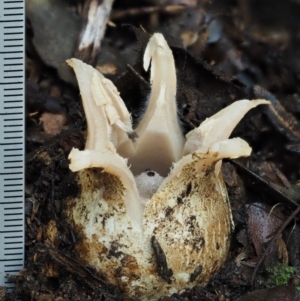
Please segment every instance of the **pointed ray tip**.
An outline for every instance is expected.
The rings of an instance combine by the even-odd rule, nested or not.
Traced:
[[[151,43],[156,45],[159,46],[163,47],[163,46],[167,45],[167,43],[163,35],[164,34],[158,33],[154,33],[152,37],[150,38],[149,43],[149,44]]]
[[[150,39],[149,40],[148,44],[147,44],[143,59],[143,64],[144,70],[148,71],[152,57],[157,50],[158,48],[166,50],[169,50],[169,46],[168,46],[167,42],[164,37],[161,33],[154,33]]]
[[[78,60],[74,58],[69,58],[71,59],[67,59],[66,62],[68,65],[72,67],[75,60]]]
[[[256,103],[255,104],[259,105],[262,104],[268,104],[268,105],[272,103],[268,100],[264,99],[255,99],[251,101]]]

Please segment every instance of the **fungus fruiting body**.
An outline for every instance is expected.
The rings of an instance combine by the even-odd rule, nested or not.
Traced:
[[[251,149],[245,141],[239,138],[228,139],[233,129],[243,116],[252,108],[269,102],[262,100],[241,100],[234,103],[206,120],[196,129],[184,136],[181,132],[177,117],[176,100],[176,78],[175,65],[172,52],[161,34],[154,34],[150,39],[144,54],[144,67],[147,71],[151,63],[151,82],[152,88],[145,112],[136,129],[132,128],[130,115],[112,82],[102,76],[98,71],[76,59],[69,60],[68,64],[74,68],[78,81],[88,125],[88,132],[85,150],[73,149],[69,155],[71,171],[78,171],[78,182],[81,186],[81,195],[71,201],[66,211],[67,219],[74,227],[81,239],[76,248],[77,258],[83,263],[92,266],[110,282],[119,287],[125,295],[141,300],[154,300],[163,295],[168,295],[196,285],[205,285],[224,262],[228,252],[230,236],[233,226],[227,192],[220,171],[222,158],[234,158],[250,155]]]

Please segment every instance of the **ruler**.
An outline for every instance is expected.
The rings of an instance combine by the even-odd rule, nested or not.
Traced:
[[[25,0],[0,0],[0,286],[7,286],[9,293],[13,288],[13,283],[10,283],[5,276],[8,274],[12,275],[17,274],[23,268],[24,260],[24,180],[25,169],[24,167],[25,139],[25,62]]]

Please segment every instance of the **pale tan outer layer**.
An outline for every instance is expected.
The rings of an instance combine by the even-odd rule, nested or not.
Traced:
[[[84,264],[88,264],[96,268],[110,282],[118,286],[124,291],[124,295],[133,297],[139,300],[154,300],[163,295],[169,295],[180,290],[198,285],[205,285],[211,277],[224,262],[228,252],[231,228],[231,216],[226,189],[221,178],[216,176],[213,162],[219,159],[210,155],[200,155],[193,158],[193,162],[184,166],[180,174],[167,183],[164,189],[154,195],[147,205],[144,213],[143,226],[145,232],[143,236],[132,228],[131,223],[125,211],[123,199],[124,187],[117,177],[103,172],[99,169],[90,169],[79,172],[79,182],[82,187],[81,197],[71,201],[72,205],[66,210],[67,218],[81,235],[82,241],[77,247],[77,258]],[[170,285],[158,275],[156,261],[151,244],[151,238],[154,235],[165,253],[167,260],[168,268],[173,270],[173,274]],[[202,271],[199,275],[195,271]],[[192,273],[195,279],[191,280]]]
[[[251,149],[248,144],[240,138],[227,139],[235,125],[248,110],[259,104],[268,103],[263,100],[252,102],[245,100],[235,103],[208,119],[197,129],[187,135],[186,156],[180,159],[184,141],[175,117],[176,127],[171,126],[175,132],[167,131],[165,137],[178,155],[168,162],[168,166],[175,162],[170,173],[147,204],[143,216],[137,187],[126,160],[118,154],[119,147],[124,141],[132,146],[128,151],[132,156],[141,139],[146,137],[146,131],[138,132],[141,136],[134,145],[128,137],[131,131],[130,116],[113,84],[105,79],[89,66],[73,59],[69,63],[74,67],[78,79],[88,123],[88,139],[85,151],[73,149],[68,157],[71,161],[70,168],[74,171],[85,170],[78,172],[78,182],[82,188],[80,197],[68,201],[69,207],[65,210],[66,217],[80,236],[81,240],[77,245],[77,258],[83,263],[94,267],[110,282],[121,288],[125,295],[140,300],[155,300],[164,295],[168,295],[196,285],[205,285],[225,260],[228,251],[231,228],[231,216],[226,189],[221,177],[220,168],[222,158],[234,158],[250,155]],[[168,268],[174,273],[168,280],[168,275],[159,276],[157,262],[150,242],[154,236],[166,257]],[[158,103],[169,102],[163,105],[176,107],[174,89],[165,94],[170,97],[161,97],[161,89],[154,89],[154,95]],[[163,151],[147,158],[146,152],[141,151],[141,157],[146,164],[166,161]],[[167,53],[171,54],[162,36],[156,34],[151,39],[153,45],[165,49]],[[151,116],[144,116],[148,126],[156,117],[162,120],[161,111],[157,109]],[[180,143],[175,147],[172,143],[178,139]],[[157,65],[155,60],[152,56],[152,65]],[[147,144],[151,143],[152,139],[146,139]],[[231,111],[236,112],[234,119]],[[169,109],[165,109],[167,118]],[[243,107],[243,112],[236,109]],[[161,78],[159,82],[166,84]],[[221,135],[220,126],[223,130]]]
[[[176,99],[177,80],[176,75],[175,63],[172,52],[162,34],[156,33],[150,39],[145,50],[143,61],[144,68],[147,72],[151,62],[150,82],[151,80],[151,93],[147,103],[147,108],[136,129],[139,138],[135,148],[135,152],[128,157],[133,174],[137,175],[145,171],[145,169],[150,168],[154,170],[164,177],[168,175],[172,163],[176,162],[180,159],[185,141],[185,139],[178,122]]]

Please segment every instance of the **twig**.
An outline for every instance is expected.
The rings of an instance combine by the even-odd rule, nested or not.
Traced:
[[[130,71],[142,82],[147,86],[149,87],[150,85],[135,69],[129,64],[127,64],[127,67],[129,70]]]
[[[287,191],[282,189],[279,189],[277,185],[275,185],[269,181],[268,181],[261,177],[256,174],[236,160],[227,160],[230,161],[236,167],[238,171],[242,172],[248,179],[250,179],[251,186],[255,185],[257,190],[258,189],[264,193],[264,194],[269,195],[277,202],[282,203],[284,204],[289,203],[296,207],[297,208],[298,207],[298,203],[291,197],[290,193],[287,193]]]
[[[277,231],[277,232],[272,239],[270,243],[263,254],[261,256],[259,260],[256,265],[251,277],[251,282],[250,280],[251,285],[253,285],[254,279],[259,268],[270,250],[273,246],[275,242],[281,234],[286,227],[296,216],[300,211],[300,206],[298,206],[296,210],[291,214],[279,228]]]
[[[80,40],[75,56],[80,59],[90,64],[94,64],[101,47],[101,42],[103,38],[105,33],[106,27],[111,11],[114,0],[102,0],[104,1],[96,0],[86,0],[83,11],[85,12],[87,21],[82,31],[80,36]]]
[[[271,105],[267,107],[266,112],[270,120],[279,132],[280,132],[292,142],[300,142],[300,124],[293,114],[286,111],[279,101],[277,100],[275,96],[268,91],[257,85],[256,85],[253,92],[256,97],[262,97],[270,101]]]
[[[189,6],[179,5],[167,5],[163,6],[149,6],[133,8],[128,9],[124,10],[114,10],[111,16],[111,20],[115,21],[118,20],[128,17],[134,17],[147,14],[155,13],[157,12],[171,14],[177,14],[189,8]]]

